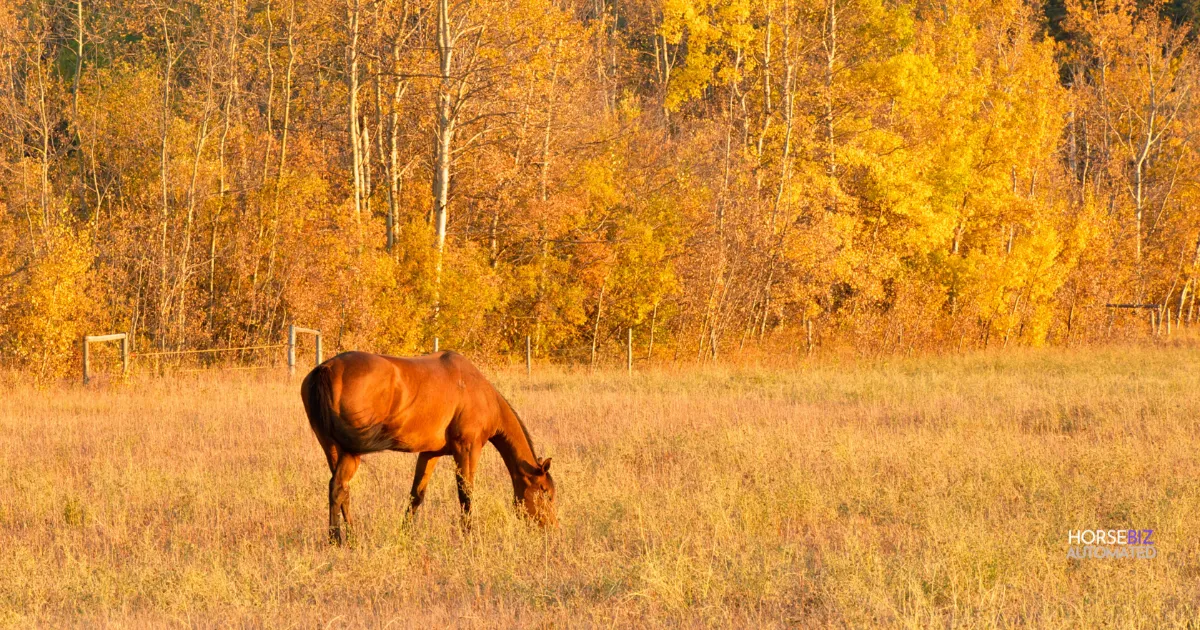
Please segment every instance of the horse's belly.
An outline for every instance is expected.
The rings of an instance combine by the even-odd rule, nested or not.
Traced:
[[[404,452],[438,452],[444,450],[447,444],[445,427],[431,426],[413,426],[405,425],[392,434],[392,450]]]

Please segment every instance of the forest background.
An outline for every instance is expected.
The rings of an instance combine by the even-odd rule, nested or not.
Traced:
[[[1200,6],[1196,1],[814,0],[16,0],[0,4],[0,363],[56,379],[76,364],[81,335],[128,331],[136,351],[279,344],[290,322],[324,330],[326,348],[415,353],[439,343],[486,357],[522,351],[528,334],[535,358],[571,362],[613,356],[631,328],[638,359],[709,361],[740,353],[881,352],[1056,344],[1167,334],[1192,323],[1200,246],[1200,110],[1197,106]],[[1112,310],[1112,302],[1150,308]]]

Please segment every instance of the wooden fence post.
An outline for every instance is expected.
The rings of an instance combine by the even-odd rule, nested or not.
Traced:
[[[627,373],[631,375],[632,373],[633,360],[632,341],[632,329],[631,327],[627,329]]]
[[[83,383],[85,386],[89,384],[90,378],[89,341],[87,337],[85,336],[82,341],[82,361]]]
[[[296,366],[297,334],[310,334],[314,336],[314,342],[315,350],[314,355],[315,361],[314,366],[322,364],[323,358],[323,351],[322,336],[319,330],[301,327],[291,324],[288,328],[287,351],[287,356],[289,376],[294,375]]]
[[[97,342],[114,341],[118,340],[121,341],[121,349],[123,369],[123,375],[127,373],[128,369],[128,336],[125,332],[112,334],[93,336],[85,335],[82,339],[82,362],[83,382],[84,386],[90,383],[90,343]]]
[[[433,341],[433,352],[435,353],[439,352],[439,338],[435,337]]]
[[[525,354],[527,373],[527,377],[531,377],[532,372],[531,353],[531,336],[527,334],[525,341],[526,341],[525,348],[526,351]]]
[[[296,349],[296,329],[295,325],[289,325],[288,329],[287,350],[287,361],[289,377],[294,376],[295,371]]]

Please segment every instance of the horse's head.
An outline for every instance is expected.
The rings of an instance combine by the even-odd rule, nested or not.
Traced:
[[[543,526],[557,525],[557,520],[554,502],[555,498],[555,484],[549,471],[551,458],[538,461],[538,466],[531,470],[527,470],[523,476],[522,488],[518,488],[518,502],[524,510],[534,521]]]

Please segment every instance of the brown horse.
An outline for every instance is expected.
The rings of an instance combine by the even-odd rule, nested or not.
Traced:
[[[387,450],[419,453],[408,511],[409,516],[420,506],[438,457],[452,455],[457,466],[458,497],[465,517],[470,515],[472,484],[482,445],[490,441],[498,450],[511,476],[516,506],[542,525],[555,524],[554,483],[549,473],[550,459],[537,459],[527,430],[510,405],[467,359],[452,351],[412,358],[400,358],[360,352],[346,352],[333,357],[312,370],[302,382],[301,395],[310,424],[325,453],[332,475],[329,487],[329,521],[331,538],[340,543],[344,540],[343,524],[350,525],[348,485],[363,454]]]

